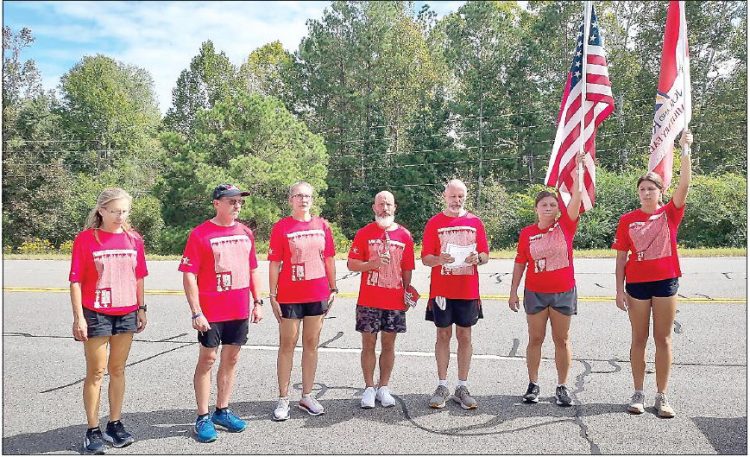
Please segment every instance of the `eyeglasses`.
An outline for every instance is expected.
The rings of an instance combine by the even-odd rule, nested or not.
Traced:
[[[239,205],[241,206],[245,204],[245,200],[243,199],[226,199],[228,200],[223,200],[231,206]]]
[[[106,210],[110,215],[117,216],[125,216],[129,214],[130,210]]]
[[[313,196],[309,194],[305,194],[300,193],[292,195],[292,198],[296,198],[301,200],[308,199],[312,199],[313,197]]]

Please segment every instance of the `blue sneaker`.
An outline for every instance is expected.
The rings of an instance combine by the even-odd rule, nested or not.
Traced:
[[[195,423],[194,430],[196,437],[197,441],[205,443],[212,442],[217,439],[217,432],[213,422],[208,414],[203,416],[199,416]]]
[[[247,425],[246,422],[233,413],[230,409],[226,408],[221,412],[215,411],[211,417],[212,422],[225,428],[229,431],[235,433],[244,431]]]

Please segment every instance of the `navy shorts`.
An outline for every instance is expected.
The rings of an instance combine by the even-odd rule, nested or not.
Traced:
[[[472,299],[468,300],[458,299],[446,299],[446,306],[444,311],[440,309],[433,298],[428,301],[428,306],[426,310],[425,319],[434,322],[436,327],[442,328],[449,327],[454,324],[463,327],[473,327],[483,315],[481,305],[481,299]]]
[[[530,291],[526,289],[524,292],[523,302],[524,308],[527,314],[535,314],[549,307],[565,315],[570,316],[577,314],[577,290],[575,286],[567,291],[559,293],[542,293]]]
[[[653,297],[670,297],[676,295],[678,290],[679,284],[678,278],[672,278],[663,280],[649,282],[631,283],[626,283],[625,287],[627,294],[636,299],[641,300],[649,300]]]
[[[406,311],[400,310],[390,310],[361,306],[356,306],[356,321],[355,330],[362,333],[377,333],[381,331],[392,333],[406,333]]]
[[[328,309],[328,300],[320,301],[302,303],[296,303],[290,304],[280,303],[280,306],[283,318],[290,319],[302,319],[308,316],[319,316],[325,314]]]
[[[218,322],[209,322],[210,328],[207,332],[198,332],[198,340],[202,346],[209,348],[215,348],[220,345],[243,345],[248,341],[249,319],[241,319],[239,320],[234,320]]]
[[[83,314],[88,327],[87,334],[88,337],[110,336],[125,333],[135,333],[137,326],[136,311],[123,315],[109,315],[83,308]]]

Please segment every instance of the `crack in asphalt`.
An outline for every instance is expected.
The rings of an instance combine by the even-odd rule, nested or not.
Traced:
[[[576,390],[570,394],[576,399],[574,406],[575,410],[575,418],[574,422],[580,427],[580,436],[586,440],[589,444],[591,454],[601,454],[601,451],[599,447],[589,435],[588,429],[588,425],[584,423],[582,416],[581,403],[578,398],[578,394],[585,391],[585,378],[592,373],[591,364],[590,364],[584,360],[580,360],[585,369],[584,372],[576,376]]]
[[[327,346],[327,345],[342,337],[344,335],[344,331],[339,331],[335,336],[324,342],[320,344],[319,344],[318,348],[328,347]]]
[[[148,357],[126,364],[126,367],[130,367],[137,364],[153,359],[157,357],[180,349],[185,347],[190,346],[197,344],[197,342],[190,342],[192,343],[183,344],[180,346],[166,350]],[[64,385],[41,391],[42,394],[54,392],[59,390],[79,384],[85,381],[85,377]],[[108,377],[110,373],[105,373],[104,377]]]
[[[732,272],[722,272],[721,274],[725,276],[727,279],[731,280],[730,274],[732,274]]]
[[[516,354],[520,344],[520,340],[518,338],[514,338],[513,341],[513,345],[509,354],[508,357],[517,357],[517,354]]]

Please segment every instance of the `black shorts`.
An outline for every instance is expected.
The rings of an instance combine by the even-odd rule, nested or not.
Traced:
[[[207,332],[198,332],[198,340],[202,346],[209,348],[215,348],[221,345],[243,345],[248,341],[249,319],[234,320],[218,322],[209,322],[210,328]]]
[[[676,295],[678,290],[679,284],[678,278],[672,278],[663,280],[649,282],[631,283],[626,283],[625,287],[627,294],[636,299],[641,300],[649,300],[653,297],[670,297]]]
[[[559,293],[542,293],[530,291],[526,289],[524,292],[523,302],[524,308],[527,314],[536,314],[549,307],[567,316],[577,315],[577,291],[575,286],[567,291]]]
[[[381,331],[392,333],[406,333],[406,311],[400,310],[390,310],[361,306],[356,306],[356,321],[355,330],[362,333],[377,333]]]
[[[105,314],[83,308],[83,314],[88,327],[87,334],[88,337],[110,336],[125,333],[135,333],[137,326],[136,311],[123,315],[118,316]]]
[[[429,299],[425,317],[426,320],[435,322],[436,327],[442,328],[449,327],[453,324],[463,327],[469,327],[474,326],[483,315],[481,307],[481,299],[472,299],[468,300],[458,299],[446,299],[446,305],[445,310],[441,310],[436,304],[434,299]]]
[[[324,300],[320,301],[301,303],[294,303],[290,304],[280,303],[282,317],[288,319],[302,319],[308,316],[319,316],[325,314],[328,309],[328,300]]]

